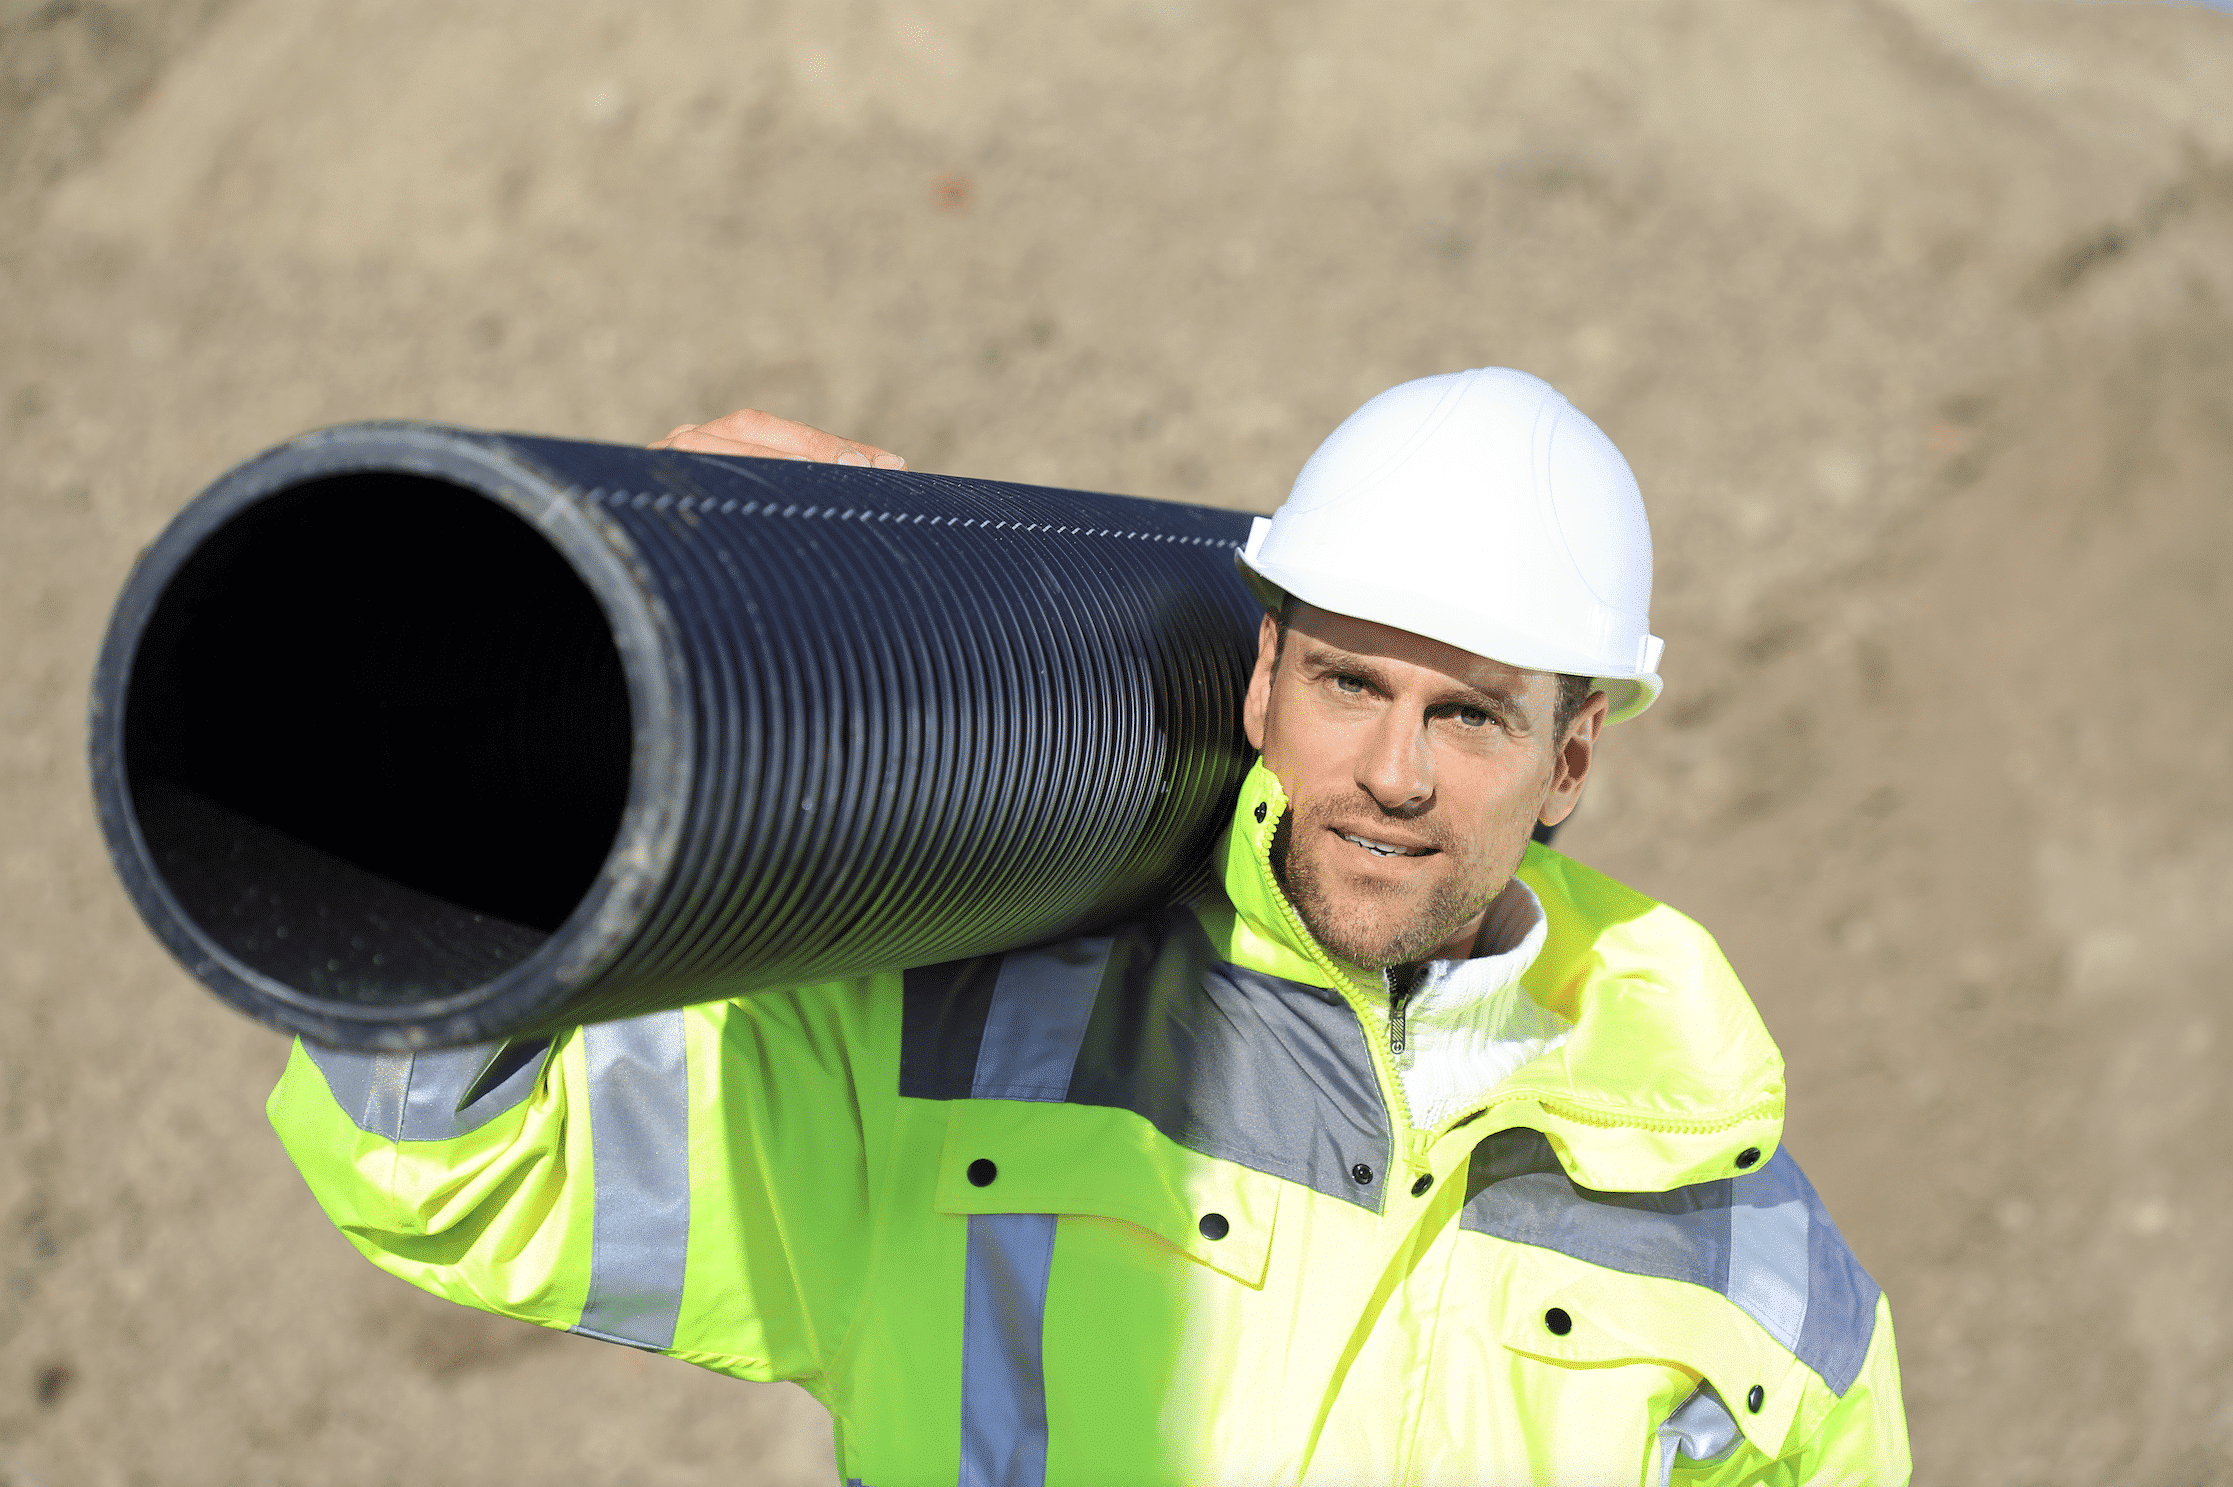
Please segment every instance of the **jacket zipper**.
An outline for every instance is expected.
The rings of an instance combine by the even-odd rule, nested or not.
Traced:
[[[1276,826],[1260,821],[1253,835],[1254,854],[1262,883],[1270,890],[1272,903],[1305,955],[1329,975],[1331,985],[1358,1001],[1370,995],[1366,988],[1339,971],[1278,887],[1269,859],[1270,844]],[[1404,1148],[1418,1144],[1418,1135],[1393,1057],[1385,1056],[1368,1036],[1365,1042],[1393,1117],[1396,1154],[1400,1160],[1407,1154]],[[1387,972],[1382,971],[1383,985],[1388,985]],[[1412,1165],[1422,1165],[1414,1155]]]

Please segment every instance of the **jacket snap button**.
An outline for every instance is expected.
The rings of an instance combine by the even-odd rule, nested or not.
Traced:
[[[1199,1231],[1205,1238],[1214,1241],[1223,1239],[1230,1232],[1230,1225],[1223,1215],[1212,1212],[1201,1216],[1198,1225]]]
[[[1761,1411],[1764,1403],[1764,1391],[1761,1385],[1755,1384],[1749,1390],[1746,1396],[1746,1403],[1749,1412],[1757,1414]]]
[[[1761,1159],[1761,1151],[1756,1147],[1748,1147],[1738,1154],[1735,1160],[1736,1166],[1741,1169],[1748,1169],[1755,1165]]]
[[[1565,1336],[1571,1331],[1572,1323],[1570,1315],[1562,1308],[1552,1307],[1544,1315],[1544,1324],[1551,1333],[1558,1336]]]
[[[1261,823],[1266,819],[1267,811],[1267,803],[1259,802],[1254,809],[1254,818],[1256,822]]]
[[[1415,1197],[1423,1196],[1432,1186],[1434,1180],[1431,1174],[1420,1177],[1411,1187],[1411,1194]]]
[[[1350,1173],[1353,1180],[1360,1185],[1369,1185],[1373,1179],[1373,1171],[1367,1164],[1359,1163],[1352,1166]]]
[[[985,1187],[991,1185],[997,1177],[997,1167],[990,1159],[979,1159],[973,1160],[967,1169],[966,1174],[970,1183],[978,1187]]]

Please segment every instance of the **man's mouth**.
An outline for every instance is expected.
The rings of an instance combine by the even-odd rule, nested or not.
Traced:
[[[1421,857],[1432,853],[1437,849],[1421,846],[1410,846],[1377,840],[1345,831],[1336,831],[1343,839],[1381,857]]]

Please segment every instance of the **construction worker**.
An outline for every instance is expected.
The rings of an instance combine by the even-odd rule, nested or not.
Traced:
[[[1909,1466],[1889,1309],[1780,1143],[1783,1061],[1713,940],[1693,922],[1529,839],[1575,808],[1603,725],[1641,713],[1659,693],[1645,513],[1628,465],[1597,427],[1537,378],[1494,368],[1408,382],[1368,402],[1325,442],[1238,560],[1266,607],[1243,723],[1261,756],[1241,787],[1203,899],[1103,936],[583,1027],[512,1059],[503,1083],[456,1109],[489,1050],[367,1056],[298,1045],[269,1110],[333,1221],[377,1265],[436,1294],[523,1320],[665,1353],[746,1379],[798,1381],[831,1410],[842,1477],[859,1484],[1903,1483]],[[751,412],[670,434],[668,447],[896,465],[887,451]]]

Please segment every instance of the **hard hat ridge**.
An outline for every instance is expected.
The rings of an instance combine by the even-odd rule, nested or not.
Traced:
[[[1546,383],[1512,369],[1488,368],[1417,379],[1380,393],[1344,421],[1307,461],[1287,500],[1270,519],[1258,519],[1238,565],[1261,599],[1275,608],[1288,593],[1320,608],[1402,628],[1514,666],[1588,676],[1608,695],[1614,722],[1639,713],[1658,695],[1660,642],[1648,632],[1651,560],[1649,527],[1634,476],[1609,438]]]

